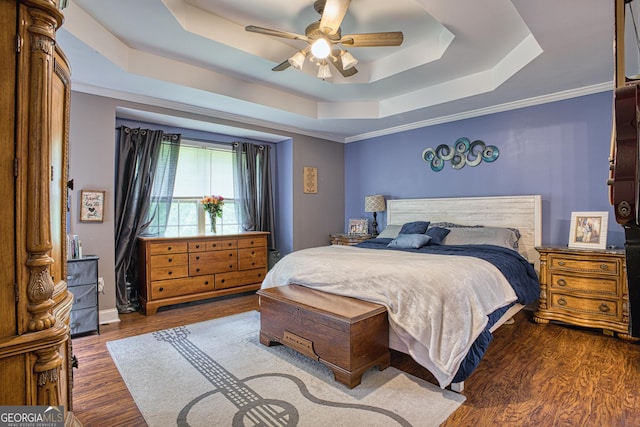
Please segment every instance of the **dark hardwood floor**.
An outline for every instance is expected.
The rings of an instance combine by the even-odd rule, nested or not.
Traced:
[[[640,345],[605,336],[596,331],[553,324],[543,326],[533,323],[531,311],[517,313],[514,325],[504,325],[495,332],[495,338],[479,367],[465,383],[465,402],[442,426],[640,426]],[[101,326],[101,334],[73,338],[73,350],[79,361],[79,368],[74,370],[73,409],[78,419],[87,427],[142,426],[146,425],[117,370],[106,347],[105,342],[140,334],[258,309],[258,297],[254,293],[161,309],[156,315],[147,317],[140,313],[120,314],[120,323]],[[404,354],[392,352],[392,365],[432,382],[433,377]]]

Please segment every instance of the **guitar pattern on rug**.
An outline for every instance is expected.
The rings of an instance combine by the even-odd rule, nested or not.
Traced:
[[[188,339],[190,332],[186,326],[156,332],[152,335],[159,341],[170,343],[177,351],[187,361],[216,388],[195,398],[180,412],[177,421],[178,427],[189,427],[187,416],[192,407],[203,399],[219,392],[238,409],[232,420],[232,427],[257,426],[298,426],[300,416],[296,407],[290,403],[282,400],[264,398],[247,384],[247,380],[262,377],[277,377],[290,379],[305,398],[314,403],[329,407],[364,410],[374,412],[387,417],[401,426],[410,426],[409,422],[395,413],[381,408],[364,405],[327,401],[311,395],[302,381],[292,375],[276,373],[262,374],[241,380],[227,370]],[[212,407],[212,417],[216,413]]]

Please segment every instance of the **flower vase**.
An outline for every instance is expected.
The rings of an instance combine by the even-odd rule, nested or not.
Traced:
[[[215,234],[217,232],[216,225],[216,217],[215,213],[211,212],[209,213],[210,219],[210,231]]]

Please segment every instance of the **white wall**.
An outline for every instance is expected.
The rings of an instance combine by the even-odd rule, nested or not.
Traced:
[[[70,190],[71,198],[70,233],[78,235],[83,244],[83,254],[99,256],[99,276],[104,278],[105,285],[104,292],[99,295],[100,323],[119,320],[115,304],[114,205],[114,184],[115,140],[116,136],[115,119],[116,104],[114,100],[72,92],[69,143],[69,178],[74,180],[74,189]],[[79,197],[81,189],[105,190],[105,202],[104,221],[100,223],[87,223],[79,222]]]

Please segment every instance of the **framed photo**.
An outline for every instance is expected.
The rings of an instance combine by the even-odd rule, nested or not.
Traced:
[[[349,219],[349,229],[348,234],[353,235],[364,235],[368,234],[368,219]]]
[[[89,190],[81,190],[80,201],[80,216],[79,220],[82,222],[103,222],[104,212],[105,191]]]
[[[572,212],[570,230],[569,242],[568,247],[573,248],[606,249],[607,240],[608,212],[604,211],[602,212]]]

